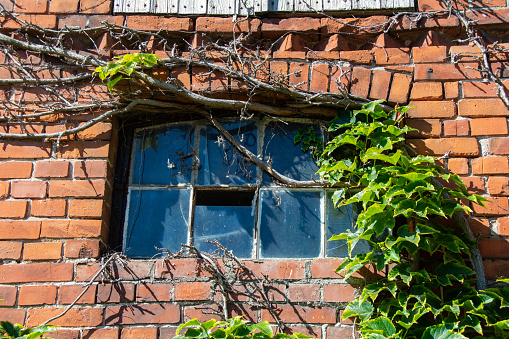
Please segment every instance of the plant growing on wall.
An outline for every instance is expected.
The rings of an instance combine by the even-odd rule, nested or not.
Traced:
[[[382,101],[374,101],[353,112],[348,119],[338,117],[332,121],[329,130],[334,137],[326,145],[318,160],[321,176],[333,185],[348,184],[348,188],[338,188],[331,198],[336,206],[358,204],[362,206],[354,229],[329,239],[347,241],[350,255],[336,270],[347,279],[367,273],[366,285],[362,287],[360,296],[348,305],[343,314],[343,318],[355,317],[359,319],[359,330],[363,338],[427,338],[507,337],[509,328],[509,289],[500,287],[479,291],[473,287],[476,273],[466,260],[477,244],[457,230],[444,227],[441,222],[452,217],[456,213],[471,213],[470,204],[483,204],[484,198],[468,193],[463,182],[457,175],[448,173],[429,156],[410,156],[405,149],[405,134],[413,129],[401,125],[404,113],[410,107],[398,107],[387,113],[379,105]],[[369,241],[371,252],[351,255],[358,241]]]

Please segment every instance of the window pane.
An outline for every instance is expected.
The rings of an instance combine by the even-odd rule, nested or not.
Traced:
[[[132,182],[136,185],[176,185],[180,183],[190,183],[193,161],[194,126],[187,124],[180,124],[154,130],[145,129],[137,132],[135,138],[135,149],[133,166],[132,171]]]
[[[200,135],[200,168],[198,174],[198,185],[215,185],[224,184],[237,186],[256,183],[256,167],[251,162],[240,157],[234,147],[223,138],[215,128],[208,126],[201,130]],[[257,155],[257,125],[253,122],[234,122],[232,123],[223,123],[223,127],[240,142],[244,146],[253,153]]]
[[[261,211],[260,218],[260,241],[261,251],[260,253],[262,258],[311,258],[320,256],[322,231],[321,230],[321,220],[320,216],[321,212],[321,192],[313,191],[264,190],[260,192],[260,205]]]
[[[326,195],[326,207],[327,239],[333,236],[344,232],[349,229],[354,231],[358,213],[355,211],[354,204],[343,206],[339,208],[335,208],[331,198],[333,193],[332,191],[328,191]],[[328,257],[348,257],[348,248],[346,240],[336,240],[332,241],[327,241],[326,246],[326,253]],[[370,251],[370,247],[368,241],[362,240],[357,243],[352,252],[352,256],[358,253],[365,253]]]
[[[263,150],[264,159],[268,162],[269,156],[273,168],[280,173],[293,179],[305,181],[315,179],[319,179],[319,175],[315,174],[318,168],[315,162],[312,158],[310,151],[303,152],[301,148],[302,144],[295,145],[293,140],[298,130],[306,130],[309,126],[309,124],[290,123],[286,124],[279,122],[272,122],[266,125]],[[268,185],[273,184],[271,178],[264,172],[263,181],[264,185]],[[318,126],[314,125],[314,129],[320,136],[320,130]]]
[[[151,257],[159,253],[154,247],[166,248],[173,252],[180,250],[182,243],[187,243],[189,212],[190,190],[186,189],[171,189],[169,190],[131,190],[127,225],[124,240],[124,253],[131,257]]]

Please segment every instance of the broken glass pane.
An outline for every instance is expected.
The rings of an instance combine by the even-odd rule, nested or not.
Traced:
[[[190,189],[138,190],[132,189],[130,195],[128,218],[124,239],[124,253],[131,257],[142,257],[146,258],[151,257],[159,253],[154,247],[166,248],[174,253],[180,249],[182,244],[187,244],[189,213]]]
[[[179,124],[156,129],[145,129],[137,132],[135,138],[135,144],[134,159],[132,171],[132,182],[136,185],[175,185],[183,183],[190,183],[193,162],[194,148],[194,127],[190,124]]]
[[[249,161],[240,156],[233,146],[225,140],[213,126],[208,126],[201,129],[200,136],[200,166],[198,174],[198,185],[216,185],[223,184],[237,186],[256,183],[256,166]],[[239,121],[241,122],[223,123],[224,128],[252,153],[257,154],[257,123],[250,121]]]
[[[319,257],[321,250],[321,240],[322,236],[321,227],[321,191],[267,190],[260,191],[260,241],[261,245],[260,254],[262,258],[308,258]]]
[[[355,231],[355,225],[358,214],[355,207],[358,207],[353,204],[346,205],[339,208],[335,208],[331,198],[334,191],[327,191],[326,196],[326,219],[327,229],[326,240],[335,235],[346,232],[348,230]],[[328,257],[348,257],[348,247],[345,240],[326,241],[326,253]],[[362,240],[357,243],[352,252],[352,256],[358,253],[366,253],[370,251],[369,242]]]
[[[316,173],[318,168],[311,155],[311,151],[302,152],[302,144],[294,145],[294,138],[299,130],[307,130],[310,124],[293,123],[271,122],[266,126],[265,133],[263,150],[264,160],[271,164],[273,169],[284,175],[296,180],[306,181],[314,179],[318,180],[319,176]],[[264,172],[263,181],[264,186],[273,184],[272,179]],[[314,125],[314,131],[320,131],[319,126]]]

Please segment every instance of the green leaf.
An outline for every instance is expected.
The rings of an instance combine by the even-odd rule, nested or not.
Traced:
[[[454,279],[461,283],[464,281],[465,276],[473,275],[476,273],[468,267],[453,262],[449,262],[444,264],[444,263],[440,264],[435,270],[437,274],[437,279],[440,284],[444,286],[448,285],[452,285],[450,279]]]
[[[385,336],[385,338],[390,337],[396,334],[396,328],[388,318],[382,316],[372,320],[366,321],[362,323],[361,333],[373,333]]]
[[[412,273],[411,267],[409,264],[405,263],[400,263],[393,267],[389,273],[387,278],[392,281],[393,280],[395,280],[398,276],[408,285],[409,285],[412,278],[411,271]]]
[[[363,322],[370,318],[373,313],[374,309],[371,303],[366,301],[360,302],[359,300],[355,300],[347,305],[342,315],[342,319],[344,320],[350,317],[359,317]]]
[[[453,326],[447,325],[437,325],[429,327],[425,330],[423,335],[421,339],[459,339],[468,338],[458,333],[455,333],[451,330]]]
[[[394,216],[402,215],[406,217],[410,216],[414,211],[415,210],[417,205],[415,201],[411,199],[406,199],[401,201],[400,201],[395,208],[394,212]]]
[[[109,91],[112,91],[113,87],[122,79],[122,75],[119,75],[119,76],[107,82],[107,87]]]
[[[482,335],[483,333],[481,324],[479,318],[471,314],[466,314],[464,315],[463,315],[460,321],[459,326],[460,329],[467,327],[473,328],[476,332]]]
[[[195,318],[195,319],[190,320],[185,323],[178,326],[176,333],[178,335],[182,329],[192,326],[199,326],[202,324],[198,321],[199,320]]]
[[[258,330],[265,335],[271,337],[273,334],[271,327],[271,325],[266,321],[264,321],[262,322],[249,325],[248,326],[248,327],[251,331]]]

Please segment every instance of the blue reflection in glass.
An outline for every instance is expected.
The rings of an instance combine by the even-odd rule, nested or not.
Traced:
[[[252,255],[254,232],[255,220],[252,206],[196,206],[194,218],[194,239],[195,245],[200,251],[213,252],[217,247],[205,241],[217,240],[221,245],[225,246],[228,250],[232,250],[234,255],[241,258],[250,258]]]
[[[321,192],[319,191],[264,190],[260,192],[260,239],[261,247],[260,254],[262,258],[309,258],[318,257],[320,253],[321,243],[321,222],[320,217],[321,211],[320,206]]]
[[[200,136],[200,168],[198,174],[198,185],[216,185],[223,184],[237,186],[256,183],[256,166],[250,161],[240,157],[234,147],[224,139],[213,126],[207,126],[201,129]],[[224,128],[252,153],[257,154],[257,126],[255,122],[249,121],[239,121],[241,122],[223,123]]]
[[[132,171],[132,182],[136,185],[176,185],[182,183],[190,183],[193,162],[194,142],[194,127],[190,124],[178,124],[156,129],[146,129],[136,132],[135,141],[134,161]]]
[[[358,214],[353,203],[339,208],[335,208],[331,198],[333,193],[329,190],[326,194],[326,204],[327,212],[326,216],[327,230],[326,240],[335,235],[346,232],[348,229],[354,231]],[[332,241],[327,241],[326,246],[326,253],[328,257],[348,257],[348,248],[346,240],[336,240]],[[357,243],[352,252],[352,256],[358,253],[366,253],[370,251],[369,242],[362,240]]]
[[[169,190],[131,190],[129,205],[129,215],[126,232],[124,239],[124,253],[131,257],[151,257],[159,253],[154,247],[166,248],[173,252],[180,250],[182,244],[187,243],[189,212],[190,190],[186,189],[171,189]]]
[[[278,122],[272,122],[266,125],[263,151],[264,159],[267,161],[270,157],[273,169],[290,178],[297,180],[305,181],[320,178],[316,173],[318,168],[309,151],[303,152],[300,145],[294,145],[294,137],[299,129],[306,130],[310,125],[295,123],[290,123],[286,124]],[[269,185],[273,184],[272,179],[264,172],[263,179],[263,185]],[[319,126],[313,125],[315,131],[320,134]]]

